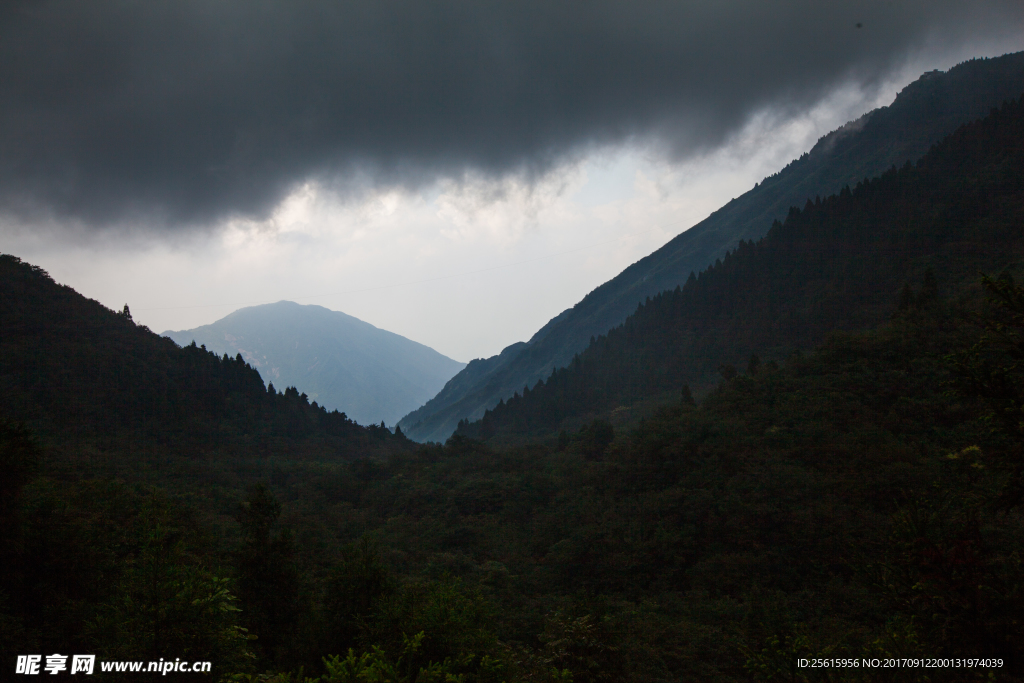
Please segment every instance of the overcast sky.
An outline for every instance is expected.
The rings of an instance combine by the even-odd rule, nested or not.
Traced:
[[[137,321],[159,331],[204,325],[246,305],[289,299],[340,310],[428,345],[460,361],[489,355],[531,335],[556,313],[803,152],[820,136],[892,98],[923,71],[1024,48],[1024,2],[993,0],[968,3],[939,0],[664,2],[416,0],[342,2],[9,0],[0,7],[0,249],[46,268],[58,280],[115,309],[128,302]]]

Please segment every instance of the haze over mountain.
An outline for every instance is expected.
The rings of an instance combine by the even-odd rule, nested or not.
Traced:
[[[784,218],[790,206],[802,206],[807,199],[837,193],[841,188],[921,157],[932,146],[960,125],[983,116],[1003,102],[1018,97],[1024,89],[1024,52],[991,59],[971,60],[944,72],[930,71],[904,89],[890,106],[877,109],[821,138],[811,151],[759,184],[586,296],[581,302],[552,319],[527,342],[515,343],[491,358],[471,361],[440,393],[421,408],[403,417],[399,424],[409,437],[422,441],[447,439],[462,418],[477,419],[488,409],[567,364],[595,337],[618,325],[648,297],[683,284],[691,272],[700,272],[741,240],[754,240],[766,234],[773,220]]]
[[[931,308],[937,299],[968,300],[977,289],[978,273],[1019,275],[1024,236],[1024,101],[1024,97],[951,134],[920,160],[834,195],[791,209],[784,223],[776,222],[766,237],[755,243],[745,242],[683,286],[650,298],[620,326],[599,337],[567,367],[485,414],[481,421],[462,426],[461,431],[473,437],[542,435],[613,412],[622,418],[640,401],[676,402],[683,385],[707,387],[735,377],[738,369],[756,376],[762,360],[783,361],[795,351],[821,344],[831,331],[863,331],[883,323],[892,316],[903,317]]]
[[[428,347],[345,314],[318,306],[282,301],[272,304],[243,308],[211,324],[189,330],[167,331],[162,334],[185,347],[193,341],[220,355],[226,353],[232,357],[240,353],[245,360],[258,370],[266,383],[273,383],[280,389],[292,385],[328,410],[339,410],[361,424],[385,422],[393,425],[400,417],[432,396],[465,365],[441,354]]]

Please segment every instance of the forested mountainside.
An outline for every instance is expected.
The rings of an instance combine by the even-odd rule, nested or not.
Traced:
[[[621,323],[644,299],[683,284],[692,272],[700,272],[743,240],[755,240],[766,234],[775,219],[784,219],[791,206],[803,206],[807,199],[837,193],[841,188],[918,158],[957,127],[984,115],[1007,100],[1019,98],[1024,90],[1024,52],[996,58],[966,61],[944,73],[931,71],[904,89],[890,106],[878,109],[822,138],[811,151],[598,288],[573,307],[553,319],[527,342],[508,347],[499,357],[473,361],[432,400],[400,421],[402,428],[412,439],[443,441],[463,418],[476,419],[500,400],[510,398],[514,392],[548,377],[553,369],[563,367],[595,337]]]
[[[1019,681],[1022,658],[1022,446],[1024,290],[1005,277],[986,284],[993,303],[967,311],[923,286],[894,311],[892,321],[869,333],[833,335],[820,350],[724,379],[698,406],[680,399],[629,431],[593,423],[554,446],[535,444],[500,450],[457,434],[445,446],[423,445],[378,459],[310,460],[297,453],[274,454],[271,468],[252,457],[227,496],[224,465],[206,457],[186,488],[176,477],[181,462],[154,460],[143,474],[123,468],[116,478],[91,476],[89,444],[53,454],[23,427],[0,421],[0,632],[6,676],[19,653],[96,653],[99,660],[212,660],[212,680],[261,683],[460,680],[469,683],[715,681]],[[971,667],[800,669],[795,662],[807,658],[971,658]]]
[[[652,301],[547,383],[490,414],[490,443],[466,436],[485,424],[465,426],[444,445],[421,445],[308,404],[298,392],[270,393],[247,364],[160,338],[10,256],[0,257],[3,401],[0,412],[0,639],[7,678],[19,653],[96,653],[98,660],[212,661],[212,680],[239,683],[344,683],[350,681],[504,683],[714,681],[1018,681],[1024,673],[1024,595],[1020,583],[1024,550],[1024,367],[1024,292],[1008,271],[1022,271],[1024,103],[1015,102],[952,135],[918,163],[806,207],[678,290]],[[598,419],[553,438],[498,447],[553,428],[531,408],[540,404],[555,413],[611,405],[654,390],[671,394],[670,402],[627,429]],[[698,406],[679,384],[686,370],[672,344],[697,348],[724,343],[742,368],[725,366]],[[970,665],[809,669],[797,666],[801,657],[857,660],[969,659]],[[792,345],[831,331],[819,349],[791,355]],[[999,277],[979,278],[974,269],[1003,269]]]
[[[135,445],[179,452],[210,452],[222,449],[254,455],[271,448],[305,448],[312,442],[323,457],[346,456],[363,449],[388,430],[363,428],[338,411],[328,412],[291,387],[285,391],[265,386],[258,372],[240,357],[219,356],[193,344],[183,348],[133,322],[129,311],[115,312],[53,281],[46,272],[11,255],[0,256],[0,415],[23,422],[50,445],[82,448],[85,443],[98,452],[125,453]]]
[[[165,336],[184,346],[195,341],[213,352],[233,357],[239,354],[263,375],[265,381],[282,386],[293,386],[329,410],[339,410],[361,424],[385,422],[392,426],[404,415],[434,396],[465,364],[451,359],[428,347],[340,312],[321,307],[282,301],[275,303],[241,309],[211,324],[189,330],[163,332]]]
[[[682,286],[649,299],[621,326],[594,340],[567,368],[554,371],[550,377],[486,412],[481,421],[461,424],[460,433],[483,438],[547,434],[663,394],[678,395],[684,385],[707,385],[716,374],[746,367],[753,354],[776,360],[821,342],[829,331],[865,329],[883,322],[909,284],[929,273],[924,296],[934,296],[937,288],[958,292],[980,272],[1019,266],[1024,252],[1024,102],[1016,99],[977,122],[961,127],[914,165],[908,164],[832,196],[808,201],[802,210],[792,208],[784,223],[776,222],[766,237],[755,243],[743,241],[723,259]]]

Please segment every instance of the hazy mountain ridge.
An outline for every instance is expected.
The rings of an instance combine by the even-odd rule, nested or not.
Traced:
[[[903,315],[933,305],[940,293],[961,299],[977,288],[978,272],[1020,271],[1024,241],[1024,97],[955,132],[913,166],[909,164],[835,195],[792,209],[784,223],[775,223],[767,236],[757,243],[745,242],[682,287],[655,295],[619,326],[594,341],[566,368],[554,372],[547,380],[485,412],[481,421],[460,425],[459,433],[478,438],[539,436],[575,426],[611,410],[665,395],[676,401],[684,384],[708,385],[736,376],[738,367],[756,376],[760,364],[751,354],[780,361],[794,351],[818,345],[834,330],[863,331],[884,322],[895,311]]]
[[[330,410],[340,410],[361,424],[385,422],[392,425],[403,415],[436,394],[452,376],[466,366],[424,345],[376,327],[349,315],[317,306],[306,306],[283,300],[277,303],[240,309],[214,323],[189,330],[163,332],[182,347],[194,341],[217,354],[240,355],[260,372],[266,382],[281,386],[293,386]]]
[[[298,452],[328,459],[370,453],[385,440],[406,441],[377,426],[361,427],[343,414],[312,405],[295,388],[269,392],[258,372],[239,356],[218,355],[190,344],[183,348],[133,322],[129,314],[115,312],[55,281],[42,269],[7,254],[0,254],[0,390],[0,419],[22,421],[48,444],[91,452],[109,466],[126,467],[142,458],[195,458],[198,454],[216,452],[219,458],[248,457],[272,447],[278,455]]]
[[[400,425],[412,439],[444,441],[462,418],[477,419],[492,406],[548,376],[556,368],[564,366],[595,337],[621,323],[648,297],[683,284],[691,272],[700,272],[742,240],[755,240],[766,234],[773,220],[784,218],[791,206],[802,206],[809,197],[832,195],[844,187],[921,157],[929,148],[962,124],[983,116],[1006,100],[1018,98],[1024,90],[1024,52],[996,58],[967,61],[945,72],[930,71],[903,89],[891,105],[873,111],[822,137],[808,152],[710,216],[591,292],[582,301],[553,319],[513,355],[507,349],[474,378],[464,377],[419,409],[402,418]]]

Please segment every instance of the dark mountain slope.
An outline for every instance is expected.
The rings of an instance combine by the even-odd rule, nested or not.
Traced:
[[[764,235],[774,220],[784,218],[790,206],[802,206],[809,197],[830,195],[847,186],[919,157],[958,126],[985,115],[1006,100],[1018,98],[1024,90],[1024,52],[998,58],[965,62],[944,73],[931,71],[903,90],[889,107],[878,109],[822,138],[807,154],[632,266],[588,295],[580,303],[553,319],[523,346],[515,345],[483,364],[475,360],[436,397],[400,421],[405,432],[417,440],[444,440],[463,417],[477,419],[488,408],[563,366],[594,337],[621,323],[645,298],[682,284],[691,272],[700,272],[741,240],[754,240]]]
[[[995,271],[1018,264],[1024,255],[1024,99],[1007,104],[981,121],[962,127],[913,166],[909,164],[822,201],[808,202],[803,210],[792,209],[784,224],[777,222],[759,243],[746,242],[686,285],[651,299],[623,324],[598,339],[566,369],[556,371],[547,381],[484,414],[483,421],[461,427],[464,433],[487,438],[496,434],[544,434],[566,423],[667,392],[678,393],[685,383],[706,384],[723,364],[746,364],[752,353],[776,356],[820,343],[831,329],[866,329],[884,320],[898,304],[905,308],[916,300],[905,290],[899,303],[896,296],[910,279],[926,277],[917,300],[933,298],[937,287],[934,272],[947,289],[976,279],[978,270]]]
[[[132,322],[130,314],[114,312],[53,281],[45,271],[8,254],[0,256],[0,417],[24,422],[49,445],[125,453],[141,448],[169,449],[177,454],[222,449],[243,453],[297,449],[326,456],[355,454],[388,434],[378,426],[367,431],[339,412],[329,413],[292,388],[283,393],[267,391],[258,372],[240,357],[219,356],[194,345],[183,348]]]
[[[217,354],[240,355],[269,381],[281,386],[294,386],[325,407],[342,411],[362,424],[384,421],[391,424],[435,395],[449,379],[465,366],[423,345],[345,314],[318,306],[304,306],[285,300],[277,303],[240,309],[214,323],[190,330],[164,332],[166,336],[183,346],[195,341]]]

